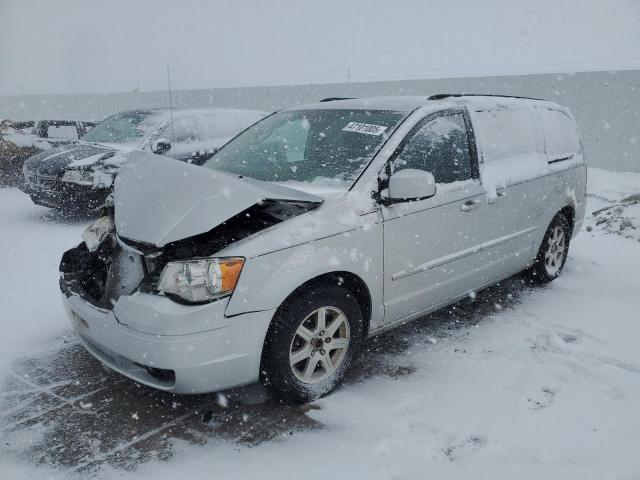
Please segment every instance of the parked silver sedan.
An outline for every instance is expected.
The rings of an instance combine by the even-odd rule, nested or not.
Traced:
[[[60,281],[65,307],[84,346],[108,367],[142,383],[177,393],[210,392],[261,380],[275,393],[304,402],[333,391],[356,358],[365,338],[424,315],[523,270],[533,281],[549,282],[559,275],[565,262],[570,240],[578,231],[584,215],[586,174],[578,132],[569,110],[548,101],[488,96],[437,95],[430,97],[405,97],[333,100],[279,111],[254,125],[227,144],[202,166],[189,165],[134,151],[115,182],[115,204],[83,234],[84,242],[62,256]]]

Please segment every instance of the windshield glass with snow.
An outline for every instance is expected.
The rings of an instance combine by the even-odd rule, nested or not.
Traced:
[[[153,112],[145,111],[134,111],[117,114],[109,117],[89,131],[81,140],[93,143],[116,143],[120,144],[131,143],[135,144],[141,141],[146,135],[149,129],[158,122]]]
[[[280,112],[269,117],[255,125],[230,142],[205,164],[206,167],[267,181],[282,182],[293,181],[348,188],[363,170],[379,148],[403,117],[404,113],[376,110],[318,109]]]

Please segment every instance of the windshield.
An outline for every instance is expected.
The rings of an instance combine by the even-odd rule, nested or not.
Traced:
[[[129,143],[136,143],[142,140],[145,136],[147,132],[156,122],[150,120],[155,112],[143,111],[134,111],[117,114],[109,117],[97,125],[82,137],[82,141],[100,143],[116,143],[120,144]]]
[[[282,111],[265,119],[244,132],[226,145],[204,165],[209,168],[266,181],[283,182],[293,181],[348,188],[363,170],[376,152],[405,114],[401,112],[333,109]]]

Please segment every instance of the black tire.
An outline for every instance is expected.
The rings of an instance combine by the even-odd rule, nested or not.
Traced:
[[[549,283],[559,276],[563,268],[566,261],[570,242],[571,230],[568,220],[562,213],[558,213],[553,219],[546,232],[533,264],[525,271],[526,275],[533,283],[540,284]],[[558,230],[562,232],[564,239],[563,245],[561,251],[556,242],[551,241]],[[551,253],[555,259],[548,261],[548,257]]]
[[[285,301],[277,311],[268,330],[263,351],[261,365],[261,382],[278,397],[297,402],[308,402],[327,394],[336,388],[342,380],[345,372],[356,357],[362,342],[364,319],[356,298],[345,288],[335,285],[317,285],[298,292]],[[324,351],[322,339],[329,345],[333,338],[322,337],[325,331],[316,332],[312,341],[306,342],[297,333],[299,327],[304,324],[311,330],[315,328],[312,322],[320,315],[314,312],[323,307],[328,307],[327,331],[338,318],[338,311],[344,314],[349,327],[339,327],[349,338],[347,348]],[[316,352],[296,365],[290,365],[290,353],[296,353],[294,341],[307,348]],[[317,374],[318,379],[305,382],[299,378],[306,366],[315,358],[320,358],[315,362],[321,362],[313,369],[312,374]],[[327,374],[322,361],[326,352],[335,359],[335,372]],[[335,335],[344,343],[338,330]],[[323,370],[328,377],[322,379]],[[346,322],[341,319],[341,325]],[[341,352],[342,357],[336,357]]]

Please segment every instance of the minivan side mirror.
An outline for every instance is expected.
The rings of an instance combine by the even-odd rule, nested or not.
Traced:
[[[436,194],[436,184],[435,179],[432,173],[423,170],[413,169],[403,169],[391,175],[389,182],[387,192],[381,192],[381,197],[382,203],[389,204],[410,201],[423,200],[431,197]]]
[[[153,142],[151,146],[153,153],[158,155],[162,155],[166,153],[171,150],[171,145],[170,141],[165,138],[159,138]]]

